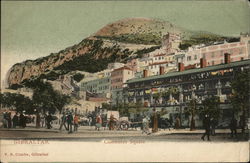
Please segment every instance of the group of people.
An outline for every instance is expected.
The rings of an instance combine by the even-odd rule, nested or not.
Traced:
[[[12,118],[11,112],[4,112],[3,115],[3,127],[6,128],[16,128],[18,126],[22,128],[25,128],[26,126],[27,117],[21,112],[22,113],[17,113],[17,111],[13,117]]]
[[[207,140],[211,142],[210,135],[214,136],[215,134],[215,132],[216,122],[214,118],[210,118],[209,115],[205,115],[205,117],[203,121],[203,126],[205,130],[205,132],[200,139],[205,140],[205,137],[207,137]],[[231,137],[237,137],[237,119],[233,116],[231,119],[229,126],[229,127],[231,131]]]
[[[61,118],[59,130],[61,131],[63,127],[67,130],[65,131],[68,131],[68,133],[72,133],[74,132],[72,131],[76,132],[78,131],[79,123],[79,118],[78,114],[74,114],[74,115],[73,117],[73,112],[63,112],[63,114]],[[72,129],[73,127],[73,130]]]
[[[97,114],[95,121],[95,129],[99,131],[100,131],[100,130],[103,125],[103,120],[101,115],[99,114]],[[117,120],[114,116],[115,115],[111,114],[107,124],[109,129],[109,130],[113,130],[115,129],[115,125]]]

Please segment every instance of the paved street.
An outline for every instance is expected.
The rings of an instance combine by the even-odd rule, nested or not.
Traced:
[[[40,128],[38,129],[32,126],[29,126],[24,129],[16,128],[18,129],[8,129],[0,128],[0,138],[7,139],[21,139],[25,138],[46,139],[71,140],[92,141],[97,141],[105,139],[141,139],[151,141],[202,141],[201,136],[204,130],[198,129],[194,131],[190,131],[187,129],[181,129],[177,130],[173,129],[169,130],[161,130],[158,132],[150,135],[142,134],[141,130],[115,131],[111,131],[102,129],[101,131],[96,131],[94,127],[85,126],[81,126],[78,132],[69,134],[64,130],[60,131],[56,128],[48,129]],[[238,136],[238,138],[230,138],[230,129],[219,129],[215,131],[218,133],[214,136],[211,136],[211,141],[214,142],[224,142],[224,141],[228,142],[241,141],[241,136]]]

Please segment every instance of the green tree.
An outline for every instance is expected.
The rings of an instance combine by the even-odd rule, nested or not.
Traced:
[[[34,108],[32,100],[28,97],[25,96],[21,94],[13,93],[5,92],[7,93],[1,94],[0,98],[1,106],[1,107],[5,107],[9,108],[14,109],[19,112],[26,111],[26,113],[30,114],[34,112]]]
[[[33,101],[38,110],[41,111],[45,112],[47,111],[51,113],[55,113],[57,111],[61,112],[63,107],[67,104],[70,103],[71,99],[69,96],[65,95],[62,94],[57,91],[54,90],[50,83],[46,82],[36,81],[34,81],[38,83],[37,84],[36,86],[33,82],[31,85],[34,90],[33,97]]]
[[[201,112],[204,116],[206,114],[210,116],[208,117],[214,118],[212,119],[218,120],[220,115],[219,104],[219,97],[215,96],[211,96],[213,97],[209,97],[205,98],[202,102],[203,108],[201,111]]]
[[[232,88],[232,92],[231,102],[233,106],[235,112],[242,112],[242,117],[241,121],[242,125],[241,124],[242,129],[242,133],[246,132],[245,131],[246,122],[246,118],[249,114],[249,85],[250,81],[249,76],[249,72],[247,70],[236,73],[234,79],[231,84]]]
[[[77,82],[79,82],[84,78],[84,74],[79,73],[75,73],[77,74],[73,75],[73,79]]]
[[[191,115],[190,132],[191,131],[195,130],[195,123],[194,116],[198,113],[197,104],[197,100],[195,99],[193,99],[188,102],[188,106],[186,112],[189,114],[187,115]]]

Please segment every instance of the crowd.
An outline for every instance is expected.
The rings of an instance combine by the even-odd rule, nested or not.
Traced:
[[[3,115],[3,127],[6,128],[16,128],[18,125],[20,128],[24,128],[26,127],[26,123],[29,122],[30,122],[34,121],[34,117],[29,116],[25,116],[21,111],[21,113],[17,113],[17,111],[13,117],[11,113],[12,112],[4,112]]]
[[[134,120],[138,122],[122,123],[119,124],[117,119],[111,113],[110,117],[105,117],[102,113],[89,114],[87,118],[87,124],[90,126],[95,126],[95,130],[100,131],[102,127],[107,128],[110,130],[122,129],[123,125],[127,128],[129,127],[134,128],[141,127],[143,133],[148,135],[152,133],[156,133],[160,129],[172,128],[179,129],[181,126],[180,117],[176,116],[174,121],[171,119],[164,118],[166,119],[161,118],[160,114],[154,109],[152,115],[146,115],[142,117],[138,117]],[[25,115],[24,112],[16,112],[13,116],[11,112],[3,112],[3,127],[6,128],[17,128],[15,127],[25,128],[27,123],[35,123],[36,128],[44,127],[48,129],[52,128],[53,121],[56,118],[51,113],[47,114],[36,113],[36,116]],[[80,119],[79,115],[72,111],[66,110],[62,115],[59,121],[59,126],[60,124],[59,130],[62,131],[64,127],[65,129],[69,133],[77,132],[78,130]],[[203,122],[203,126],[205,131],[201,138],[204,141],[206,136],[208,141],[210,141],[210,135],[215,135],[215,129],[217,125],[217,121],[213,118],[209,117],[209,115],[205,115]],[[237,119],[233,116],[230,122],[229,127],[231,131],[231,137],[237,137],[237,129],[238,123]],[[239,122],[239,126],[243,126],[242,117]]]
[[[63,112],[60,122],[60,126],[59,129],[61,132],[64,127],[67,132],[68,130],[68,134],[69,133],[77,132],[78,131],[79,123],[79,115],[75,113],[73,117],[73,112],[71,111],[66,111],[68,112]]]

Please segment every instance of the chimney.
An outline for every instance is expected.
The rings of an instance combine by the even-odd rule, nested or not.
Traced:
[[[205,58],[201,58],[200,61],[200,68],[205,68],[207,66],[207,62]]]
[[[185,70],[184,65],[183,63],[178,63],[178,67],[179,71],[180,72]]]
[[[164,67],[162,66],[160,66],[160,75],[163,75],[164,73]]]
[[[148,70],[144,69],[146,70],[143,70],[143,76],[144,78],[148,77]]]
[[[231,59],[230,60],[230,55],[232,54],[226,53],[224,55],[225,64],[226,64],[230,63]]]

